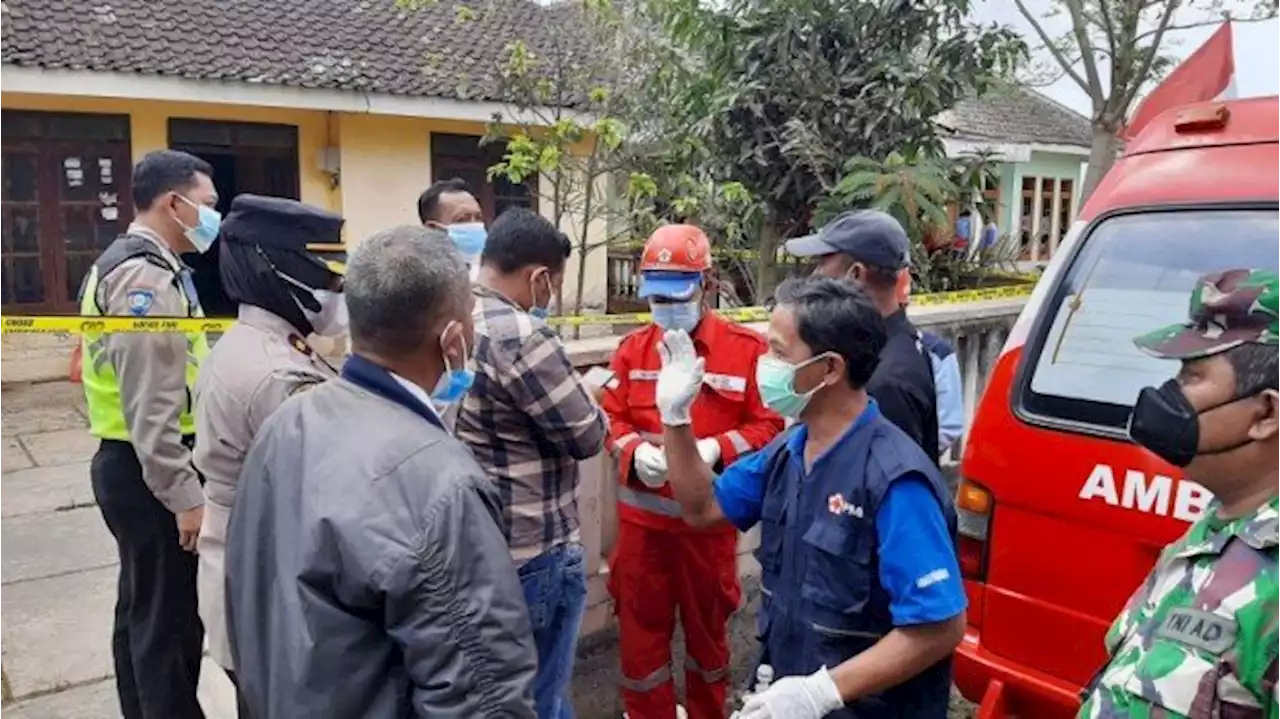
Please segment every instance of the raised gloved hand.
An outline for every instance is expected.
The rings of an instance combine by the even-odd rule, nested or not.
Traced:
[[[667,330],[658,349],[663,364],[656,385],[656,401],[663,423],[670,426],[690,425],[690,408],[700,389],[704,378],[705,361],[697,356],[692,340],[684,330]]]
[[[663,485],[667,480],[667,465],[664,451],[650,442],[645,442],[637,447],[633,455],[633,459],[637,475],[641,482],[650,488],[657,488]]]
[[[832,677],[825,666],[812,675],[801,677],[795,676],[782,678],[774,683],[764,692],[752,695],[738,714],[739,719],[821,719],[830,713],[842,708],[844,704]]]
[[[697,449],[700,456],[704,463],[713,468],[721,458],[721,449],[719,441],[714,438],[705,438],[697,441]]]

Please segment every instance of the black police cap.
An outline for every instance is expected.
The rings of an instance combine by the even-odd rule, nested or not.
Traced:
[[[340,215],[291,199],[245,194],[240,194],[233,199],[230,210],[221,225],[220,235],[227,242],[258,245],[262,247],[306,253],[308,244],[335,244],[341,242],[341,230],[345,221]]]

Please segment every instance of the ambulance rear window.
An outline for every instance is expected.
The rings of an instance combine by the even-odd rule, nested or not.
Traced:
[[[1153,358],[1135,348],[1132,339],[1139,334],[1186,319],[1190,292],[1197,278],[1208,272],[1234,268],[1278,269],[1277,238],[1280,227],[1276,210],[1191,209],[1120,215],[1104,220],[1090,233],[1046,309],[1052,320],[1037,346],[1033,372],[1022,396],[1022,407],[1029,414],[1123,430],[1141,387],[1163,383],[1177,372],[1177,363]]]

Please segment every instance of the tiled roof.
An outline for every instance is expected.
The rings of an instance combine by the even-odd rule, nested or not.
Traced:
[[[545,8],[530,0],[427,0],[412,10],[399,8],[393,0],[211,0],[189,3],[160,0],[2,0],[2,63],[22,66],[120,72],[364,92],[484,101],[502,99],[500,72],[509,42],[523,40],[535,55],[547,56],[579,33],[559,27],[574,17],[561,9]]]
[[[981,98],[963,101],[953,109],[939,116],[938,124],[958,138],[1020,144],[1066,145],[1087,148],[1091,146],[1092,134],[1089,120],[1073,110],[1029,88],[1005,86],[988,93]]]

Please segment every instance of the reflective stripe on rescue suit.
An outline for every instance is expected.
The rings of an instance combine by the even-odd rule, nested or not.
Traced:
[[[754,382],[757,359],[767,350],[767,343],[761,334],[707,313],[692,334],[696,349],[706,362],[704,385],[691,407],[692,428],[697,438],[715,437],[720,445],[722,466],[728,466],[741,455],[765,446],[783,429],[783,419],[763,405]],[[629,334],[622,340],[609,365],[616,377],[601,401],[611,423],[607,446],[617,457],[620,486],[619,519],[670,531],[695,531],[680,518],[680,510],[668,484],[652,490],[632,475],[634,450],[643,442],[641,433],[661,435],[663,427],[656,403],[656,380],[662,364],[658,352],[664,330],[654,324]]]
[[[86,333],[82,337],[83,364],[82,379],[86,394],[91,434],[95,437],[130,442],[130,437],[121,402],[120,391],[114,368],[106,357],[103,333]],[[139,257],[174,274],[173,282],[182,298],[188,317],[203,317],[198,301],[193,302],[189,277],[185,280],[147,238],[123,233],[93,264],[82,285],[79,298],[80,315],[91,317],[103,316],[104,312],[98,301],[98,288],[101,280],[125,262]],[[185,436],[194,435],[195,425],[191,409],[194,387],[200,363],[209,353],[207,338],[203,332],[189,332],[187,336],[187,360],[185,369],[187,401],[180,414],[179,421],[181,433]]]
[[[802,452],[793,452],[788,441],[796,430],[790,430],[763,451],[770,454],[761,514],[761,543],[755,554],[762,568],[763,598],[757,626],[763,650],[762,662],[772,665],[775,677],[811,674],[822,666],[833,667],[867,649],[893,629],[889,597],[879,581],[878,538],[875,521],[880,503],[893,482],[911,473],[924,477],[936,497],[953,537],[957,519],[944,482],[933,463],[908,435],[890,423],[872,403],[849,434],[828,451],[814,473],[806,477]],[[952,684],[949,657],[906,682],[883,693],[861,699],[827,718],[876,719],[884,717],[945,718]]]
[[[723,718],[730,658],[726,624],[741,599],[736,570],[737,531],[730,525],[698,530],[685,523],[668,485],[655,490],[641,483],[633,474],[633,452],[643,441],[641,433],[661,435],[663,428],[656,404],[656,380],[662,364],[657,350],[664,330],[652,325],[626,336],[610,363],[616,377],[601,402],[610,419],[608,446],[619,460],[619,531],[610,563],[609,588],[618,618],[624,706],[631,719],[654,719],[675,716],[675,700],[671,647],[677,612],[686,638],[685,705],[691,719]],[[782,419],[763,405],[754,383],[756,361],[768,348],[762,335],[706,314],[692,335],[699,355],[706,359],[706,379],[691,409],[692,429],[699,438],[715,437],[721,448],[721,465],[729,465],[742,454],[764,446],[782,430]]]

